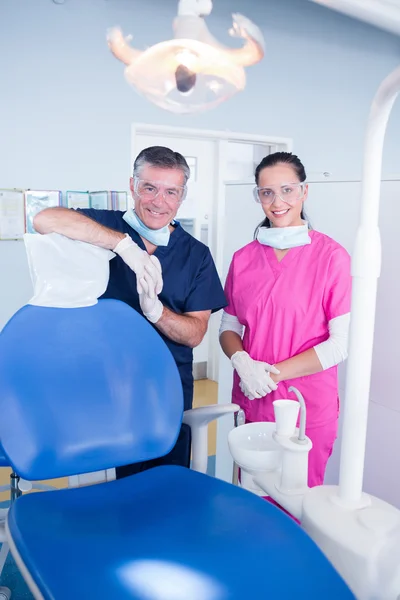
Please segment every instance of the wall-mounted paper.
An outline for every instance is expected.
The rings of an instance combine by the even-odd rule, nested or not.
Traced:
[[[61,192],[52,190],[27,190],[25,193],[25,205],[26,227],[26,233],[35,233],[35,230],[33,226],[33,220],[36,214],[47,208],[57,207],[61,205]]]
[[[66,191],[66,206],[73,209],[82,208],[82,209],[86,208],[90,208],[90,196],[89,192],[81,191]]]
[[[125,211],[127,211],[128,207],[128,199],[127,192],[116,192],[116,210]]]
[[[94,192],[90,192],[90,207],[94,209],[102,210],[106,210],[111,208],[111,193],[107,191],[96,191]]]
[[[15,190],[0,189],[0,240],[9,240],[22,239],[25,232],[25,219],[24,196],[23,190],[13,189]]]
[[[116,211],[120,210],[125,212],[127,209],[127,203],[128,205],[127,196],[127,192],[116,191],[112,191],[110,192],[111,196],[111,209]]]

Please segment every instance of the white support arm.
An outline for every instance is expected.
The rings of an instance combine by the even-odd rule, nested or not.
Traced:
[[[343,415],[343,432],[342,436],[338,502],[347,507],[359,507],[363,505],[362,489],[366,440],[376,305],[377,283],[381,267],[381,243],[378,223],[383,149],[386,128],[393,105],[400,90],[400,68],[396,68],[382,83],[374,99],[369,117],[365,143],[361,207],[361,221],[358,229],[352,261],[352,300],[346,387]]]
[[[192,438],[192,469],[202,473],[207,473],[208,455],[208,427],[209,423],[227,414],[239,412],[240,408],[237,404],[216,404],[188,410],[184,412],[183,418],[182,422],[190,426]]]
[[[294,494],[292,495],[280,492],[277,488],[280,478],[280,471],[273,471],[271,472],[260,473],[253,478],[254,483],[262,490],[295,518],[300,521],[302,520],[303,508],[303,502],[304,494]]]

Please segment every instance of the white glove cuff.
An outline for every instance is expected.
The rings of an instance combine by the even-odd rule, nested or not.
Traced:
[[[157,298],[156,302],[151,312],[147,313],[144,313],[144,315],[150,323],[156,324],[160,319],[162,315],[163,311],[163,305],[159,299]]]
[[[125,250],[129,247],[133,245],[137,246],[137,244],[133,241],[129,235],[130,234],[125,234],[125,236],[117,245],[114,249],[113,251],[117,254],[119,254]]]
[[[231,363],[233,368],[237,371],[238,371],[238,366],[240,369],[240,365],[245,361],[247,362],[250,357],[247,352],[243,351],[236,351],[231,357]]]

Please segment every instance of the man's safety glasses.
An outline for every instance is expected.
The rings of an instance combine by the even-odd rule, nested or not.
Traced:
[[[134,177],[134,192],[139,198],[145,201],[151,201],[157,198],[160,194],[167,203],[175,205],[181,204],[185,199],[187,192],[187,188],[184,186],[176,186],[163,182],[159,182],[144,180]]]

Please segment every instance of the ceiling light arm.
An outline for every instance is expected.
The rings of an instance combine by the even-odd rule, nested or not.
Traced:
[[[203,17],[199,15],[189,14],[188,10],[186,14],[178,14],[174,21],[173,25],[174,35],[175,39],[193,39],[217,48],[226,53],[230,60],[243,67],[250,66],[262,60],[264,56],[265,43],[263,35],[261,31],[254,23],[244,16],[238,13],[232,14],[233,25],[229,32],[232,37],[236,37],[245,40],[244,47],[237,49],[233,49],[219,43],[213,35],[211,34]]]
[[[232,37],[238,37],[245,40],[245,45],[239,49],[226,49],[231,59],[243,67],[250,66],[262,60],[265,52],[265,43],[263,35],[260,29],[254,23],[244,16],[238,13],[234,13],[232,16],[233,20],[233,26],[229,32]]]
[[[213,6],[212,0],[180,0],[178,4],[178,16],[201,17],[209,16],[211,14]]]
[[[126,65],[130,64],[138,58],[142,53],[142,52],[133,48],[127,43],[132,37],[130,36],[124,37],[122,32],[119,28],[115,27],[110,29],[107,33],[107,40],[108,46],[114,56],[121,61]]]

